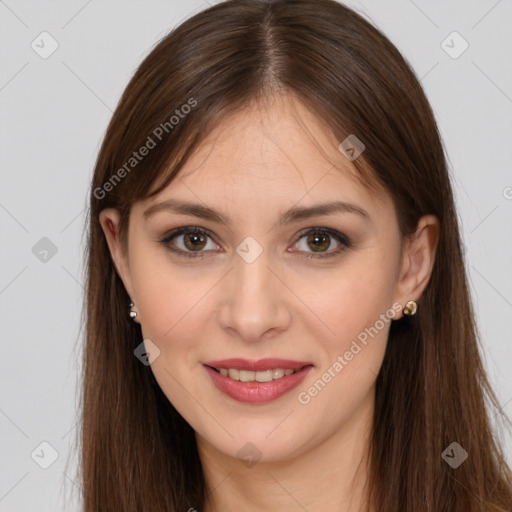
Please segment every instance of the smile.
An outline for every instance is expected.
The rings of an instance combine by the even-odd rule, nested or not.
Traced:
[[[204,367],[210,376],[217,389],[229,397],[239,402],[254,403],[266,403],[277,399],[286,394],[299,385],[313,367],[312,363],[269,358],[258,361],[251,361],[240,359],[232,359],[203,363]]]
[[[231,369],[221,368],[219,369],[213,368],[222,375],[237,381],[248,382],[269,382],[293,374],[297,370],[291,369],[285,369],[279,368],[260,371],[256,371],[234,369],[230,368]]]

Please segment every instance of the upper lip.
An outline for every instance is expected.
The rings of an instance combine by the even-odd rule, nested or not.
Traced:
[[[258,360],[249,360],[241,358],[231,358],[222,360],[208,361],[202,364],[218,369],[222,368],[227,369],[235,369],[251,371],[259,371],[278,368],[285,369],[291,369],[298,370],[313,363],[309,362],[305,362],[275,358],[265,358]]]

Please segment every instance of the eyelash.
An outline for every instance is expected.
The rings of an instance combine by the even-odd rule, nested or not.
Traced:
[[[327,235],[335,239],[341,244],[339,248],[325,253],[307,253],[299,256],[308,259],[320,259],[335,256],[352,246],[351,240],[344,234],[332,229],[331,228],[308,228],[300,233],[296,243],[305,236],[313,233],[317,233]],[[202,228],[191,226],[174,229],[170,232],[162,239],[158,241],[163,244],[166,249],[181,256],[191,259],[205,257],[205,251],[192,252],[186,251],[172,247],[169,244],[174,238],[180,235],[190,233],[197,233],[208,237],[213,240],[213,236],[209,231]]]

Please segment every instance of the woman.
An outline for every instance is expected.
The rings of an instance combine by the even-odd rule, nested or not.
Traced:
[[[82,469],[84,511],[300,510],[477,512],[512,510],[512,479],[501,448],[494,440],[486,405],[499,406],[483,370],[447,164],[432,110],[410,66],[385,36],[352,10],[331,0],[239,0],[220,3],[190,18],[164,38],[143,61],[126,89],[110,123],[98,157],[91,190],[88,264],[87,331],[83,380]]]

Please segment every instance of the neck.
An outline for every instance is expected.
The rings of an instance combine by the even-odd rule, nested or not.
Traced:
[[[328,510],[338,510],[344,512],[359,512],[366,510],[365,501],[365,487],[368,476],[367,470],[369,439],[374,407],[374,388],[351,418],[337,431],[331,436],[311,449],[285,461],[270,462],[262,460],[250,467],[245,466],[235,459],[217,450],[200,436],[196,434],[198,448],[207,486],[207,495],[204,512],[210,512],[243,510],[247,512],[285,510],[306,510],[310,512],[318,512]]]

